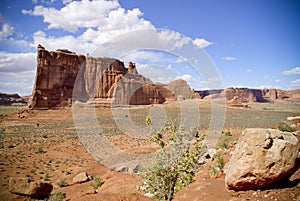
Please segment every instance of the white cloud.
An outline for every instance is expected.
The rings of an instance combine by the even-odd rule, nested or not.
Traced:
[[[136,64],[138,72],[144,76],[151,79],[154,83],[157,82],[164,84],[166,84],[176,79],[177,73],[176,74],[173,70],[166,67],[154,65],[142,64]]]
[[[4,23],[2,26],[2,28],[0,32],[0,41],[3,40],[7,39],[7,37],[12,36],[14,32],[14,27],[9,25],[10,24]]]
[[[62,0],[63,5],[64,4],[67,4],[73,1],[71,0]]]
[[[296,67],[289,70],[285,71],[282,72],[283,75],[287,75],[300,74],[300,67]]]
[[[0,91],[6,93],[17,93],[20,95],[30,95],[32,92],[33,84],[34,86],[35,71],[28,71],[24,72],[20,72],[16,73],[12,72],[0,72]]]
[[[36,69],[36,54],[34,53],[8,53],[0,52],[0,72],[18,72],[16,73],[22,72],[31,71]]]
[[[193,42],[194,46],[197,48],[204,48],[209,46],[213,44],[212,42],[208,41],[207,40],[202,38],[200,39],[201,38],[196,38]]]
[[[8,93],[17,93],[21,95],[29,95],[32,93],[32,89],[34,82],[35,75],[36,69],[36,53],[8,53],[0,52],[0,91]]]
[[[181,76],[176,76],[175,79],[182,79],[188,82],[192,82],[193,81],[193,77],[189,74],[185,74]]]
[[[179,33],[174,31],[168,30],[164,30],[160,32],[158,32],[159,39],[162,40],[159,42],[166,42],[169,47],[173,47],[173,49],[179,48],[177,49],[179,49],[184,45],[188,44],[192,40],[188,37],[183,36]]]
[[[275,82],[278,83],[280,82],[280,79],[276,79]]]
[[[252,72],[252,69],[247,69],[246,72],[248,73]]]
[[[59,10],[53,7],[35,6],[33,10],[22,10],[22,14],[27,14],[35,16],[41,16],[44,18],[44,22],[48,23],[48,29],[56,28],[60,28],[70,32],[76,32],[80,28],[96,28],[101,31],[118,30],[129,30],[133,28],[149,28],[153,27],[149,21],[144,20],[141,16],[143,15],[141,11],[137,8],[130,10],[126,10],[120,7],[119,1],[113,1],[101,0],[95,1],[84,0],[80,1],[76,1],[70,2],[64,1],[64,3],[67,3],[64,7]]]
[[[296,88],[300,88],[300,79],[296,79],[296,80],[291,81],[291,85]]]
[[[237,59],[237,58],[229,56],[225,57],[224,57],[221,59],[228,61],[238,60]]]

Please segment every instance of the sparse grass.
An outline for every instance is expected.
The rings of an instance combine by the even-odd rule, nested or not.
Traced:
[[[274,108],[264,107],[263,106],[262,110],[276,110]]]

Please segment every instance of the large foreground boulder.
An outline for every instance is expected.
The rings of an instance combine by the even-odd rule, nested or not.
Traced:
[[[240,137],[230,160],[225,168],[225,175],[226,173],[225,182],[226,186],[230,189],[237,190],[245,190],[263,188],[274,182],[284,178],[288,175],[292,173],[299,150],[299,143],[297,139],[292,133],[282,132],[278,130],[272,129],[252,128],[254,129],[246,129]]]
[[[36,198],[41,199],[49,197],[53,188],[53,185],[49,183],[43,182],[35,182],[31,181],[27,178],[10,178],[9,183],[9,191],[14,194],[29,196],[33,198]]]

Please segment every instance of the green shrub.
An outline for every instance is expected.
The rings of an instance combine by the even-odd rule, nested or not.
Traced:
[[[183,126],[178,128],[172,122],[168,122],[162,132],[159,132],[151,135],[150,140],[156,143],[160,146],[160,150],[156,154],[154,162],[150,165],[141,170],[141,176],[146,180],[137,188],[149,195],[153,198],[159,200],[172,200],[174,196],[178,191],[192,182],[197,168],[197,164],[199,156],[203,148],[201,141],[203,140],[203,136],[199,137],[196,142],[192,145],[188,143],[184,143],[185,141],[189,142],[194,136],[198,136],[194,128],[191,132],[184,132]],[[147,117],[146,122],[147,126],[151,125],[151,119]]]
[[[231,145],[232,142],[230,138],[232,135],[231,136],[231,132],[228,131],[226,132],[222,132],[222,137],[219,141],[215,147],[217,148],[215,149],[225,149],[230,145]]]
[[[42,147],[38,147],[35,151],[35,154],[38,154],[43,153],[43,148]]]
[[[63,201],[64,197],[65,199],[65,194],[60,191],[57,191],[49,197],[48,201]]]
[[[217,152],[214,157],[214,161],[215,159],[216,161],[212,166],[211,164],[208,168],[209,172],[209,176],[212,176],[223,169],[225,164],[223,156],[220,152]]]
[[[295,130],[297,129],[292,127],[292,123],[290,122],[282,121],[284,122],[280,122],[277,128],[281,131],[286,132],[292,132],[297,131]]]
[[[96,178],[95,176],[91,182],[91,186],[93,186],[94,190],[96,190],[105,183],[104,182],[99,176],[96,176]]]
[[[66,184],[65,179],[62,179],[56,182],[56,184],[57,186],[62,187],[66,186]]]

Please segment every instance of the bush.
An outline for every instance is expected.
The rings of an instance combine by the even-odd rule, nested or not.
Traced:
[[[196,142],[192,145],[189,143],[194,136],[199,136],[195,129],[189,132],[184,132],[183,127],[176,128],[173,122],[168,122],[163,131],[155,134],[151,134],[150,140],[154,142],[160,146],[160,150],[156,154],[154,162],[148,167],[142,169],[141,175],[145,180],[138,189],[145,192],[145,194],[155,199],[162,200],[172,200],[174,196],[178,191],[192,182],[197,168],[197,164],[199,156],[203,148],[201,141],[203,140],[203,136],[197,138]],[[151,120],[147,117],[146,122],[148,126],[151,125]]]
[[[91,182],[91,186],[93,186],[94,190],[96,190],[105,183],[104,182],[99,176],[96,176],[96,178],[95,176]]]

